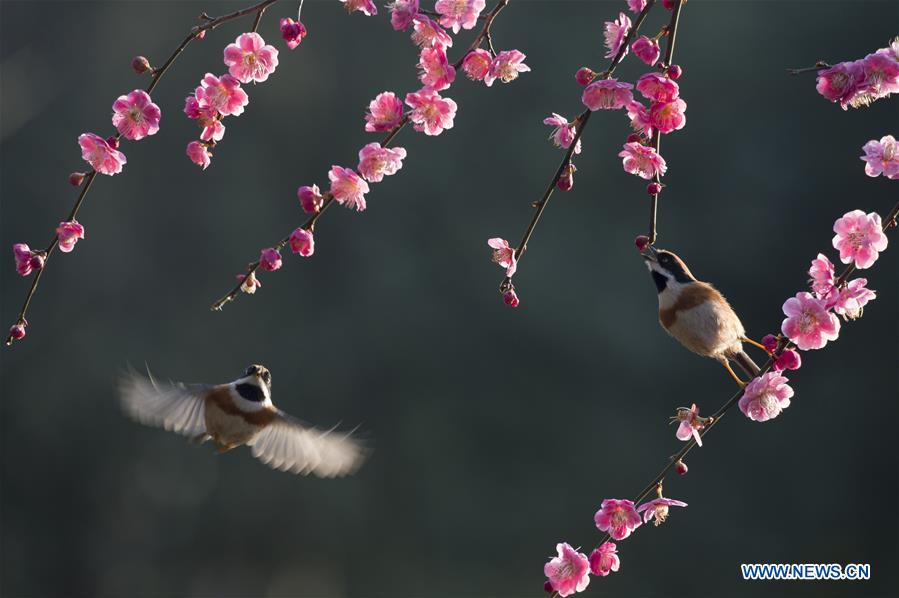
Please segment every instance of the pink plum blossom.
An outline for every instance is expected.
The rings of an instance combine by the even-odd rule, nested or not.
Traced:
[[[809,280],[811,287],[817,298],[821,299],[825,297],[830,293],[834,286],[835,280],[835,271],[834,266],[825,254],[819,253],[816,258],[811,262],[811,266],[808,272],[811,278]]]
[[[364,194],[369,192],[369,185],[356,172],[350,169],[334,165],[331,169],[328,174],[331,184],[329,192],[339,204],[358,211],[363,211],[367,208]]]
[[[624,144],[623,150],[617,155],[623,159],[623,167],[626,172],[637,175],[646,180],[650,180],[658,176],[664,175],[667,169],[665,160],[652,147],[644,145],[638,142],[631,142]]]
[[[610,572],[617,572],[620,567],[620,560],[618,556],[616,544],[611,542],[605,542],[593,551],[589,557],[590,571],[595,575],[602,577],[608,576]]]
[[[862,71],[864,75],[862,86],[862,93],[871,96],[869,102],[878,99],[899,91],[899,63],[893,58],[884,54],[874,53],[865,57],[862,61]]]
[[[500,52],[492,61],[484,78],[484,82],[489,88],[496,79],[500,79],[503,83],[508,83],[518,78],[520,72],[529,72],[531,69],[522,62],[527,57],[518,50],[508,50]]]
[[[616,110],[626,106],[634,100],[632,94],[633,84],[618,82],[615,78],[603,79],[589,84],[582,93],[582,103],[592,111],[603,109],[612,109]]]
[[[278,270],[282,265],[282,256],[275,248],[268,248],[261,251],[259,262],[259,266],[264,270],[271,272]]]
[[[418,92],[408,93],[404,101],[412,110],[409,117],[414,124],[414,129],[430,136],[438,135],[445,130],[453,127],[453,121],[457,108],[456,102],[449,98],[443,98],[436,91],[424,88]]]
[[[313,184],[312,186],[302,186],[298,188],[297,195],[302,207],[305,212],[317,212],[321,209],[324,199],[317,185]]]
[[[261,281],[255,276],[255,272],[251,272],[248,276],[244,274],[240,274],[236,276],[237,280],[241,283],[241,291],[248,294],[254,294],[262,285]]]
[[[678,409],[677,415],[671,419],[680,423],[676,432],[676,437],[682,441],[687,441],[693,438],[698,446],[702,448],[702,442],[699,430],[703,429],[708,422],[708,418],[700,417],[697,405],[694,403],[689,409],[682,407]]]
[[[563,598],[582,591],[588,586],[590,580],[589,573],[590,568],[588,558],[583,554],[578,552],[567,543],[558,543],[557,548],[558,556],[551,559],[544,567],[544,572],[554,590]]]
[[[801,358],[798,351],[791,349],[784,349],[778,357],[776,357],[774,365],[774,370],[778,372],[785,370],[798,370],[801,366]]]
[[[195,119],[202,130],[199,138],[203,141],[219,141],[223,138],[225,131],[225,127],[221,121],[221,113],[214,107],[208,104],[205,100],[201,101],[195,95],[186,97],[184,111],[188,118]],[[196,93],[202,95],[201,88],[198,88]]]
[[[661,54],[661,51],[658,42],[645,36],[641,36],[631,44],[631,48],[636,56],[647,65],[652,66],[657,62]]]
[[[790,399],[794,393],[793,389],[789,386],[787,378],[779,373],[775,372],[768,372],[752,380],[745,388],[743,394],[739,400],[738,407],[751,420],[761,422],[767,421],[776,417],[786,408],[790,405]]]
[[[344,4],[347,11],[351,13],[357,11],[359,11],[368,16],[372,16],[377,14],[377,8],[373,0],[339,0]]]
[[[391,130],[400,123],[403,117],[403,102],[392,92],[385,91],[379,94],[370,102],[368,111],[365,116],[366,123],[365,130],[368,132],[382,132]]]
[[[102,174],[113,175],[120,173],[127,160],[124,154],[111,146],[107,140],[93,133],[84,133],[79,136],[78,141],[82,151],[82,158],[90,164],[94,170]]]
[[[686,120],[685,114],[686,104],[683,100],[679,98],[669,102],[659,103],[653,103],[650,108],[649,113],[649,120],[652,128],[656,129],[661,133],[666,134],[684,127]]]
[[[228,45],[224,51],[224,64],[229,67],[229,74],[242,83],[263,82],[273,73],[278,65],[278,51],[274,46],[266,45],[264,40],[257,32],[242,33],[234,43]]]
[[[613,539],[622,540],[626,538],[642,524],[640,516],[636,511],[632,501],[624,499],[604,499],[600,510],[595,513],[594,520],[598,530],[608,532]]]
[[[864,306],[870,301],[876,299],[876,292],[867,288],[867,279],[863,278],[858,278],[851,281],[843,287],[834,291],[832,301],[832,309],[846,320],[854,320],[861,316]]]
[[[679,97],[679,86],[676,82],[665,76],[654,72],[644,74],[639,78],[636,85],[636,89],[646,98],[654,102],[662,103],[669,102]]]
[[[576,122],[570,122],[564,117],[554,112],[551,116],[544,119],[542,123],[555,127],[550,137],[556,147],[568,149],[576,136]],[[575,155],[581,153],[581,143],[579,139],[574,150]]]
[[[423,48],[421,52],[419,63],[420,74],[419,79],[425,85],[436,91],[440,91],[449,88],[452,83],[455,79],[456,72],[454,67],[449,64],[444,48],[440,46],[429,48]]]
[[[363,178],[370,182],[380,182],[384,176],[395,174],[402,166],[402,161],[406,156],[406,150],[402,148],[385,148],[376,142],[365,145],[360,151],[358,169]]]
[[[819,299],[806,292],[800,292],[794,297],[787,299],[783,306],[783,312],[788,317],[782,321],[782,332],[801,350],[821,349],[829,341],[835,340],[839,337],[840,323],[836,315],[829,312],[825,300]]]
[[[637,101],[630,101],[626,106],[627,113],[630,120],[632,129],[641,134],[648,139],[652,137],[653,133],[653,125],[651,120],[649,111],[644,105]]]
[[[896,139],[892,135],[888,135],[881,138],[880,141],[872,140],[866,143],[863,147],[865,154],[861,159],[866,162],[865,169],[865,173],[872,178],[882,174],[890,179],[899,179],[899,150]]]
[[[666,520],[669,513],[669,506],[685,507],[688,505],[682,501],[660,497],[640,505],[636,509],[638,513],[642,512],[644,523],[647,523],[654,518],[654,525],[659,526]]]
[[[834,248],[840,251],[840,261],[845,264],[853,262],[858,269],[866,269],[872,266],[879,256],[879,252],[884,251],[888,244],[887,236],[883,233],[881,218],[877,213],[873,212],[866,214],[860,210],[854,210],[845,214],[834,223],[833,230],[836,234],[833,238],[832,243]]]
[[[506,269],[506,276],[510,278],[514,275],[517,269],[517,259],[514,248],[510,246],[507,240],[500,238],[492,238],[488,240],[488,246],[493,249],[492,261],[502,267]]]
[[[186,153],[193,163],[201,166],[204,171],[211,163],[211,155],[206,144],[199,141],[192,141],[187,146]]]
[[[112,107],[114,112],[112,123],[121,135],[130,140],[139,140],[158,132],[161,115],[159,107],[151,101],[150,97],[145,91],[138,89],[126,95],[120,96],[114,103]]]
[[[43,266],[45,258],[43,252],[36,252],[30,249],[28,244],[18,243],[13,245],[13,250],[17,273],[22,276],[27,276],[35,270],[40,270]]]
[[[70,221],[61,222],[56,230],[58,241],[59,250],[66,253],[72,252],[78,240],[85,238],[85,230],[83,226],[75,220]]]
[[[229,74],[223,75],[219,78],[208,72],[201,82],[201,86],[197,88],[195,95],[198,100],[225,116],[238,116],[242,114],[249,101],[247,93],[242,89],[238,80]]]
[[[843,62],[832,67],[818,72],[816,88],[819,94],[832,102],[839,102],[845,111],[858,93],[859,87],[864,77],[862,66],[860,62]]]
[[[483,80],[487,73],[493,58],[488,51],[481,48],[477,48],[466,55],[463,60],[461,67],[469,79],[476,81]]]
[[[289,18],[282,18],[279,25],[282,38],[286,43],[289,49],[292,50],[299,46],[304,38],[307,34],[307,29],[302,23]]]
[[[413,31],[411,36],[412,42],[421,47],[431,46],[429,47],[440,46],[445,48],[452,47],[452,39],[450,35],[433,20],[422,14],[418,14],[413,17]]]
[[[312,232],[303,228],[298,228],[292,232],[289,238],[289,244],[292,251],[299,254],[304,257],[310,257],[314,252],[314,238]]]
[[[609,51],[604,58],[613,58],[616,56],[623,45],[631,26],[631,20],[623,11],[615,21],[607,21],[604,25],[605,30],[604,34],[606,47]],[[627,54],[627,47],[624,48],[623,56]]]
[[[627,0],[627,3],[630,10],[635,13],[641,13],[647,4],[647,0]]]
[[[452,29],[454,33],[458,33],[460,28],[471,29],[476,25],[479,16],[486,6],[486,0],[437,0],[435,7],[435,11],[441,15],[439,21],[441,25]]]
[[[394,30],[401,31],[408,29],[412,24],[414,16],[418,14],[419,10],[419,0],[396,0],[386,6],[391,14],[391,24]]]

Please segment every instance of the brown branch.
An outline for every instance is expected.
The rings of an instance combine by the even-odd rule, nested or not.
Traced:
[[[191,28],[190,32],[168,58],[162,66],[151,71],[151,80],[145,89],[146,94],[151,94],[161,79],[175,61],[191,42],[206,31],[211,30],[225,23],[253,13],[257,13],[257,21],[266,8],[279,0],[265,0],[252,6],[218,17],[210,17],[204,13],[199,17],[204,23]],[[58,244],[58,237],[55,236],[44,251],[44,263],[42,268],[36,272],[16,321],[16,325],[27,326],[26,316],[32,299],[36,292],[45,269]],[[74,205],[66,220],[70,221],[75,219],[83,203],[97,176],[97,171],[90,170],[81,183],[82,187]],[[5,344],[10,347],[16,339],[10,333],[6,338]],[[121,139],[121,134],[116,132],[115,139]]]
[[[823,61],[818,61],[815,65],[811,67],[797,68],[787,70],[789,74],[793,75],[797,75],[802,73],[811,72],[815,72],[826,69],[831,68],[831,65]]]

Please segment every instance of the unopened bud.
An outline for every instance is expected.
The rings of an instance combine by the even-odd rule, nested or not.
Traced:
[[[647,185],[647,193],[650,195],[657,195],[661,192],[662,188],[661,184],[657,182],[652,182]]]
[[[585,86],[592,82],[596,78],[596,73],[591,69],[587,67],[582,67],[576,72],[575,79],[580,85]]]
[[[678,65],[674,64],[669,67],[667,72],[670,79],[675,80],[679,79],[682,74],[682,68]]]
[[[9,333],[9,337],[14,340],[20,340],[26,336],[25,327],[23,323],[19,322],[10,328]]]
[[[578,170],[573,163],[568,163],[564,169],[557,183],[557,187],[564,192],[570,191],[573,187],[573,174]]]
[[[688,466],[682,460],[678,460],[675,465],[676,472],[680,475],[685,475],[688,471]]]
[[[135,56],[131,62],[131,67],[134,72],[138,74],[142,74],[151,70],[152,68],[147,58],[143,56]]]
[[[118,149],[119,145],[119,141],[116,136],[111,136],[106,139],[106,143],[108,144],[110,148],[114,150]]]
[[[514,289],[510,289],[503,294],[503,300],[505,304],[510,306],[514,308],[518,307],[520,302],[518,297]]]
[[[646,250],[650,243],[649,237],[645,235],[638,235],[634,241],[635,246],[640,253]]]
[[[78,172],[74,172],[69,175],[69,182],[72,186],[79,187],[83,182],[85,177],[85,173]]]

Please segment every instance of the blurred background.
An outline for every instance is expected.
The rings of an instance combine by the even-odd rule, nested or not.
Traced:
[[[504,306],[497,291],[502,275],[485,243],[492,235],[518,240],[561,156],[540,121],[553,111],[571,118],[581,110],[577,67],[603,68],[602,24],[627,8],[624,2],[513,1],[493,27],[497,49],[521,48],[533,72],[491,88],[459,78],[447,95],[460,104],[454,128],[433,139],[405,129],[396,142],[410,153],[401,172],[372,187],[364,214],[335,207],[319,222],[313,259],[286,254],[282,271],[264,275],[262,290],[212,314],[209,304],[228,290],[245,264],[304,220],[294,192],[302,184],[326,185],[331,164],[355,166],[359,147],[381,137],[363,133],[363,110],[378,92],[416,90],[416,50],[406,34],[392,31],[386,8],[376,17],[348,16],[337,0],[307,1],[302,16],[310,34],[296,51],[288,51],[276,32],[279,17],[295,16],[296,2],[282,2],[266,13],[259,32],[280,50],[280,66],[267,83],[248,87],[251,101],[243,117],[226,119],[227,133],[205,173],[183,155],[198,130],[182,113],[183,101],[205,72],[222,73],[221,49],[252,24],[248,19],[223,26],[186,50],[152,96],[163,110],[162,131],[144,142],[122,144],[129,161],[122,176],[100,177],[78,218],[88,231],[72,255],[55,255],[29,313],[28,338],[1,353],[0,590],[7,596],[542,596],[542,567],[562,540],[589,552],[600,538],[591,518],[604,497],[633,497],[681,446],[666,418],[693,401],[710,414],[736,390],[721,366],[684,351],[658,327],[656,291],[631,242],[647,225],[645,182],[623,172],[617,153],[629,128],[623,112],[596,114],[585,136],[573,193],[555,195],[515,279],[522,303],[516,311]],[[678,251],[698,276],[722,288],[755,338],[780,329],[782,301],[805,287],[809,262],[820,250],[832,258],[831,223],[851,208],[886,213],[896,198],[896,181],[864,176],[861,146],[897,130],[896,98],[845,113],[816,94],[814,74],[789,77],[786,68],[864,57],[896,36],[896,2],[735,2],[691,0],[683,11],[676,52],[689,121],[661,145],[669,166],[659,217],[660,245]],[[657,529],[647,526],[619,545],[621,572],[591,582],[587,596],[885,596],[897,593],[897,333],[899,240],[892,234],[889,249],[866,275],[879,298],[825,350],[806,353],[791,407],[772,423],[753,423],[734,410],[688,459],[689,474],[667,481],[666,494],[690,503]],[[118,95],[148,84],[128,68],[137,53],[161,64],[203,11],[219,16],[251,2],[198,2],[1,2],[0,7],[0,167],[3,326],[13,323],[30,281],[18,277],[8,248],[17,241],[43,247],[76,198],[67,173],[85,168],[75,140],[84,130],[110,135],[110,105]],[[375,452],[352,479],[324,481],[268,470],[242,449],[221,457],[176,435],[134,424],[119,412],[114,385],[123,368],[147,363],[160,378],[223,383],[255,361],[273,370],[275,399],[284,410],[321,425],[360,426]],[[738,565],[758,562],[871,564],[872,578],[864,582],[743,582]],[[631,82],[647,69],[628,56],[618,74]],[[656,33],[669,16],[658,6],[643,31]],[[475,35],[463,31],[449,55],[454,61]]]

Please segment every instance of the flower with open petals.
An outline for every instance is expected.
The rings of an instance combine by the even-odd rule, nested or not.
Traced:
[[[590,580],[589,575],[590,566],[586,555],[578,552],[567,543],[558,543],[557,548],[558,556],[551,559],[544,567],[544,572],[554,590],[563,598],[582,591],[588,586]]]
[[[436,91],[424,88],[417,92],[408,93],[404,101],[412,110],[409,117],[412,122],[415,130],[421,131],[430,136],[439,135],[443,130],[452,128],[457,108],[456,102],[449,98],[443,98]]]
[[[614,58],[621,48],[631,27],[631,20],[623,11],[615,21],[606,21],[604,25],[605,33],[604,31],[605,45],[608,51],[604,58]],[[625,47],[622,57],[627,54],[627,48]]]
[[[643,11],[647,4],[647,0],[627,0],[628,8],[633,12],[638,14]]]
[[[867,175],[871,177],[876,177],[882,174],[890,179],[899,179],[899,147],[895,138],[891,134],[881,138],[880,141],[872,140],[866,143],[863,147],[865,155],[860,158],[866,162],[864,170]]]
[[[554,112],[551,116],[544,119],[542,123],[555,127],[550,137],[556,147],[568,149],[576,136],[576,122],[570,122],[564,117]],[[581,153],[581,143],[579,139],[574,151],[575,155]]]
[[[263,82],[273,73],[278,65],[278,51],[274,46],[266,45],[264,40],[257,32],[242,33],[234,43],[228,45],[224,51],[224,62],[229,68],[229,74],[242,83]]]
[[[611,572],[617,572],[620,567],[620,560],[617,553],[616,544],[611,542],[605,542],[593,551],[589,557],[590,571],[595,575],[603,577],[608,575]]]
[[[667,169],[665,160],[656,152],[654,148],[637,142],[624,143],[623,150],[617,155],[623,159],[623,167],[626,172],[637,175],[646,180],[651,180],[657,175],[664,175]]]
[[[289,238],[289,244],[292,251],[299,254],[304,257],[310,257],[314,252],[314,237],[312,232],[303,228],[296,228],[291,234]]]
[[[522,62],[527,57],[518,50],[507,50],[500,52],[492,61],[484,78],[484,82],[487,86],[491,86],[496,79],[500,79],[504,83],[508,83],[518,78],[520,72],[529,72],[531,69]]]
[[[201,86],[197,88],[195,95],[198,101],[207,105],[225,116],[238,116],[242,114],[249,101],[247,93],[241,88],[240,83],[236,78],[228,74],[218,77],[208,72],[201,82]]]
[[[225,126],[221,123],[222,114],[214,107],[210,105],[204,100],[199,100],[197,96],[203,94],[202,88],[197,88],[195,95],[186,97],[184,112],[189,118],[197,120],[198,124],[202,130],[200,135],[200,139],[207,142],[212,141],[219,141],[223,138],[225,131]]]
[[[862,85],[862,92],[871,96],[870,101],[885,97],[893,93],[899,92],[899,62],[890,56],[878,53],[871,53],[861,61],[864,78]]]
[[[338,203],[352,209],[359,211],[363,211],[367,208],[364,194],[369,192],[369,185],[354,170],[334,165],[331,169],[328,175],[331,182],[330,193]]]
[[[789,386],[787,378],[776,372],[768,372],[752,380],[745,388],[743,394],[739,400],[738,407],[747,417],[754,421],[763,422],[777,417],[782,411],[790,405],[790,399],[794,393],[793,389]]]
[[[471,29],[476,25],[478,18],[486,5],[486,0],[437,0],[435,6],[435,10],[440,16],[439,22],[443,27],[447,27],[452,29],[454,33],[458,33],[460,28]]]
[[[379,94],[370,102],[368,111],[365,115],[366,124],[364,129],[368,132],[384,132],[392,129],[401,122],[403,115],[403,102],[392,92],[385,91]]]
[[[111,146],[108,141],[97,135],[92,133],[84,133],[79,136],[78,140],[82,153],[82,158],[90,164],[97,172],[111,176],[120,173],[123,167],[127,162],[125,155],[121,152]]]
[[[644,105],[637,101],[630,101],[626,106],[627,114],[633,130],[641,134],[648,139],[652,137],[653,133],[653,125],[649,115],[649,111]]]
[[[785,349],[776,357],[774,365],[774,370],[778,372],[785,370],[798,370],[801,366],[801,357],[798,351],[791,349]]]
[[[340,0],[345,6],[346,10],[350,13],[358,11],[368,16],[372,16],[377,14],[377,8],[373,0]]]
[[[412,42],[420,47],[424,47],[428,46],[433,47],[438,45],[445,48],[452,47],[453,42],[451,36],[436,22],[422,14],[416,14],[413,18],[413,31],[411,35]]]
[[[249,276],[242,274],[237,275],[236,278],[241,284],[240,288],[242,292],[249,294],[254,294],[262,285],[261,281],[255,276],[255,272],[251,272]]]
[[[653,102],[662,103],[669,102],[679,97],[679,85],[668,77],[654,72],[650,72],[645,74],[639,78],[636,84],[636,89],[646,98]]]
[[[611,79],[602,79],[589,84],[584,90],[582,94],[582,103],[592,111],[603,109],[612,109],[616,110],[626,106],[633,101],[632,85],[628,83],[621,83],[612,77]]]
[[[259,266],[264,270],[271,272],[280,269],[282,265],[282,256],[275,248],[268,248],[261,251],[259,262]]]
[[[631,48],[636,56],[647,65],[652,66],[657,62],[661,54],[661,51],[658,42],[645,36],[641,36],[631,44]]]
[[[456,73],[454,68],[448,61],[444,48],[438,45],[437,47],[423,48],[420,55],[419,66],[420,72],[419,79],[425,85],[436,91],[440,91],[449,88],[455,78]]]
[[[492,59],[490,53],[486,50],[481,48],[477,48],[466,55],[463,60],[461,67],[469,79],[476,81],[483,80],[489,69]]]
[[[291,51],[300,45],[303,39],[307,34],[307,28],[300,22],[287,17],[280,20],[279,26],[282,37]]]
[[[830,68],[818,72],[816,88],[819,94],[832,102],[839,102],[845,111],[857,95],[864,75],[861,63],[857,62],[845,62],[839,63]]]
[[[187,146],[186,153],[192,162],[200,166],[201,166],[204,171],[211,163],[211,155],[206,144],[199,141],[192,141]]]
[[[652,127],[661,133],[666,134],[685,127],[686,118],[684,113],[686,109],[686,102],[679,98],[669,102],[657,103],[652,103],[649,112],[649,120]]]
[[[636,509],[638,513],[642,512],[644,523],[647,523],[654,518],[654,525],[659,526],[666,520],[669,513],[669,507],[673,506],[684,507],[688,505],[682,501],[661,497],[639,505]]]
[[[85,230],[83,226],[75,220],[70,221],[61,222],[56,230],[58,240],[58,244],[60,251],[67,253],[73,250],[77,241],[85,237]]]
[[[811,266],[808,272],[811,278],[809,280],[811,287],[817,298],[821,299],[825,297],[830,293],[834,286],[835,280],[835,271],[834,266],[825,254],[819,253],[816,258],[811,262]]]
[[[640,516],[636,511],[632,501],[624,499],[605,499],[602,504],[601,509],[597,511],[594,517],[595,524],[600,531],[607,531],[614,540],[622,540],[626,538],[642,524]]]
[[[359,161],[358,169],[363,178],[370,182],[380,182],[384,176],[395,174],[402,166],[402,161],[406,156],[406,150],[400,147],[392,148],[381,147],[380,143],[374,142],[366,145],[359,151]]]
[[[22,276],[28,276],[33,271],[42,269],[45,258],[45,253],[32,251],[27,244],[18,243],[13,245],[14,258],[16,266],[17,273]]]
[[[112,123],[123,137],[130,140],[139,140],[158,132],[161,115],[159,107],[151,101],[150,97],[145,91],[138,89],[126,95],[120,96],[114,103],[112,107],[114,112]]]
[[[876,292],[867,288],[867,280],[864,278],[858,278],[851,281],[843,287],[833,292],[831,301],[833,310],[847,320],[854,320],[861,317],[864,306],[870,301],[876,299]]]
[[[386,6],[391,14],[391,24],[394,30],[400,31],[408,29],[412,25],[414,16],[418,14],[419,10],[419,0],[396,0]]]
[[[834,223],[833,230],[836,234],[832,241],[833,247],[839,250],[842,263],[847,264],[853,261],[857,269],[866,269],[872,266],[879,256],[879,252],[884,251],[888,244],[887,236],[883,233],[881,218],[877,213],[873,212],[866,214],[860,210],[854,210],[845,214]]]
[[[794,297],[787,299],[783,306],[783,312],[788,317],[782,321],[782,331],[801,351],[819,349],[825,346],[828,341],[836,340],[839,336],[840,322],[836,315],[829,312],[826,301],[815,297],[808,292],[800,292]]]
[[[689,409],[682,407],[678,409],[676,416],[672,417],[672,421],[678,421],[679,425],[675,436],[680,440],[687,441],[693,438],[698,446],[702,446],[701,436],[698,431],[703,429],[710,420],[699,416],[698,406],[694,403]]]
[[[500,238],[492,238],[488,240],[488,244],[493,250],[492,260],[500,266],[506,269],[506,276],[510,278],[514,275],[517,269],[517,259],[514,248],[510,246],[507,240]]]
[[[302,207],[305,212],[317,212],[321,209],[324,199],[320,192],[318,186],[313,184],[312,186],[302,186],[298,188],[297,195]]]

